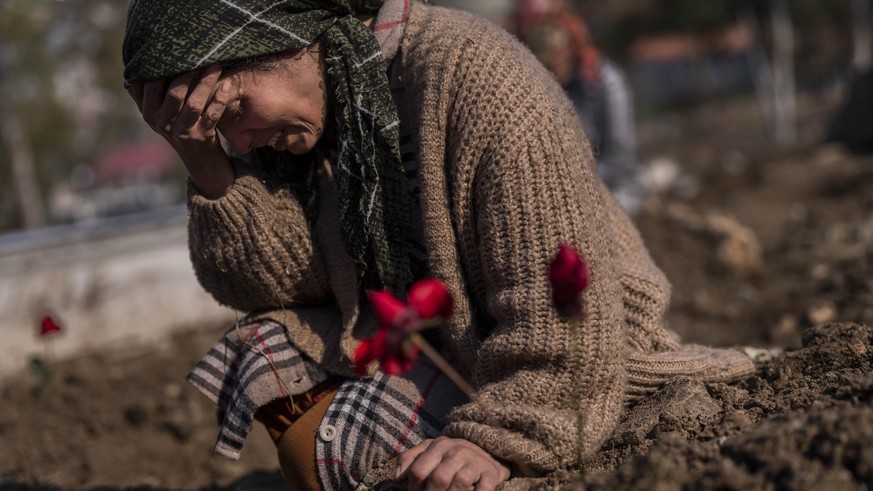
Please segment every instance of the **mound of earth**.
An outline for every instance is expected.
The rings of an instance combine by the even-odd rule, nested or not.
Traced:
[[[873,410],[873,328],[856,324],[826,324],[804,330],[801,347],[763,363],[755,375],[735,384],[705,384],[689,380],[677,380],[634,408],[627,416],[601,456],[589,464],[584,481],[588,489],[767,489],[782,490],[815,489],[866,490],[873,479]]]

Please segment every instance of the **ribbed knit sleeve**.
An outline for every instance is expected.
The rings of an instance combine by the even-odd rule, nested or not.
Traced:
[[[475,384],[481,388],[481,401],[461,408],[453,414],[445,433],[468,438],[501,458],[534,466],[534,470],[546,471],[574,464],[579,453],[579,437],[585,454],[595,452],[618,421],[623,397],[623,359],[622,296],[606,238],[602,214],[588,213],[599,208],[591,177],[580,171],[584,153],[579,143],[572,144],[573,132],[544,136],[542,141],[535,141],[515,155],[499,155],[503,162],[491,161],[481,180],[483,189],[477,195],[476,239],[484,302],[494,322],[493,330],[481,346],[475,370]],[[559,319],[552,305],[546,273],[548,262],[563,241],[578,246],[591,267],[593,281],[585,296],[587,317],[576,329]],[[583,416],[582,432],[578,430],[576,413],[571,410],[577,397]],[[580,359],[580,370],[574,369],[574,358]]]
[[[628,344],[634,351],[645,352],[678,350],[680,346],[678,336],[663,327],[663,318],[669,306],[671,286],[665,275],[655,264],[648,252],[638,231],[617,201],[604,187],[602,193],[607,212],[610,217],[611,234],[617,250],[616,266],[621,278]]]
[[[440,62],[444,75],[429,83],[447,85],[445,138],[454,221],[458,236],[460,259],[482,338],[470,369],[480,400],[454,410],[444,434],[468,439],[498,457],[539,473],[575,465],[581,453],[594,453],[616,424],[621,413],[625,378],[622,291],[614,259],[615,247],[589,147],[574,111],[556,83],[517,42],[487,24],[456,15],[459,25],[441,26],[444,31],[463,32],[466,39],[446,49],[444,57],[430,56]],[[586,318],[577,328],[559,318],[553,307],[546,272],[550,260],[564,241],[578,247],[591,267],[593,282],[585,294]],[[470,351],[462,335],[464,318],[454,318],[449,337],[458,352]],[[573,407],[581,408],[581,419]]]
[[[271,185],[257,176],[255,168],[234,159],[237,176],[234,184],[223,197],[213,200],[203,197],[190,180],[188,184],[189,234],[190,255],[196,276],[203,287],[221,304],[244,311],[271,309],[318,302],[330,298],[330,287],[321,256],[313,242],[308,224],[301,205],[285,186]]]

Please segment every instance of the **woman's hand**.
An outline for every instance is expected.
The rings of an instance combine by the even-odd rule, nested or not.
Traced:
[[[128,91],[137,104],[144,119],[152,129],[166,139],[182,159],[194,184],[206,198],[215,199],[223,196],[234,181],[234,172],[229,160],[219,141],[216,126],[231,98],[232,87],[230,80],[218,81],[222,70],[214,64],[201,73],[194,71],[180,75],[168,82],[162,79],[131,86]]]
[[[501,483],[509,478],[510,471],[479,446],[467,440],[445,437],[426,440],[420,444],[398,455],[397,480],[407,478],[409,482],[409,489],[430,491],[445,490],[457,490],[466,491],[473,487],[478,491],[492,491]]]

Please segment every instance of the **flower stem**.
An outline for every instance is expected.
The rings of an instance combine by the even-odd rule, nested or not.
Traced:
[[[409,338],[411,342],[421,349],[421,350],[455,385],[467,395],[471,402],[475,402],[477,398],[475,391],[464,379],[418,332],[413,332]]]

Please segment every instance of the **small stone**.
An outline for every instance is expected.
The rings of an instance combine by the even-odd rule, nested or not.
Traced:
[[[180,397],[182,393],[182,387],[178,384],[173,383],[167,384],[164,388],[164,394],[166,398],[174,399]]]
[[[810,277],[814,280],[820,281],[825,279],[831,276],[831,269],[827,264],[823,263],[817,263],[810,268]]]
[[[867,354],[869,350],[866,344],[858,340],[855,340],[849,344],[849,347],[855,354],[863,356]]]
[[[822,324],[832,322],[837,318],[837,310],[833,303],[828,301],[824,301],[810,307],[807,312],[807,316],[812,324]]]

